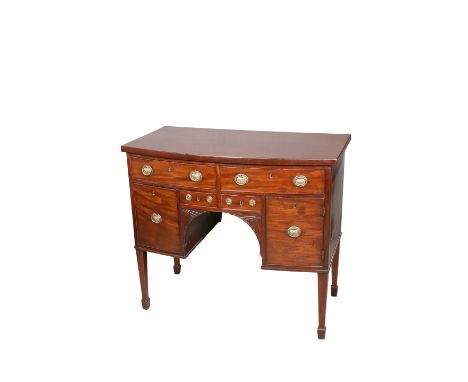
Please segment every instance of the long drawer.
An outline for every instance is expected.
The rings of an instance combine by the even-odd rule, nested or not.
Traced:
[[[324,193],[325,177],[325,171],[321,168],[286,168],[264,167],[220,166],[221,184],[222,191],[242,191],[264,193],[268,193],[309,194],[313,194]]]
[[[216,166],[208,164],[201,164],[194,162],[186,162],[162,160],[144,157],[136,157],[130,157],[130,172],[132,179],[154,184],[169,185],[177,187],[185,187],[207,189],[212,189],[216,188]]]

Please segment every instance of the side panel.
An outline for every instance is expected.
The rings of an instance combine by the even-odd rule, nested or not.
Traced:
[[[331,231],[330,236],[329,255],[328,253],[329,264],[331,264],[332,259],[340,239],[341,233],[342,207],[344,174],[344,168],[345,156],[343,154],[333,169],[332,182],[331,199],[330,222]]]

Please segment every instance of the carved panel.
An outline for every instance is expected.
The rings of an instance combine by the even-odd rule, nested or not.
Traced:
[[[206,211],[198,210],[186,208],[181,208],[180,213],[180,217],[181,231],[184,235],[186,229],[194,219],[202,214],[208,212]]]
[[[211,211],[187,208],[181,208],[180,211],[181,240],[183,244],[184,252],[185,258],[211,230],[221,219],[221,213],[216,211]]]

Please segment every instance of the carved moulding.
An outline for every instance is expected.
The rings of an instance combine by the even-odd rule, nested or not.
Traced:
[[[243,212],[228,212],[231,214],[239,218],[249,225],[255,234],[258,240],[260,247],[260,256],[263,252],[263,230],[262,219],[261,215],[245,213]],[[197,209],[185,208],[181,208],[180,213],[180,224],[181,228],[182,238],[183,239],[190,223],[199,216],[205,213],[210,213],[216,211],[209,211]]]

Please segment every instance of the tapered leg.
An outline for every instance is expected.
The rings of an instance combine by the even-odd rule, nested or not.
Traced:
[[[318,301],[319,321],[319,325],[317,330],[317,334],[319,339],[324,339],[326,331],[325,321],[326,315],[327,294],[328,288],[328,279],[329,273],[327,272],[325,273],[317,273],[318,279]]]
[[[147,310],[150,306],[150,299],[148,293],[148,282],[147,259],[147,252],[145,251],[136,250],[137,259],[139,272],[140,284],[141,285],[142,301],[141,299],[143,309]]]
[[[174,264],[173,269],[175,274],[180,274],[181,270],[180,258],[178,258],[174,257]]]
[[[337,282],[338,276],[339,262],[340,244],[338,244],[335,255],[333,259],[332,268],[332,279],[331,292],[331,296],[335,297],[337,296],[338,288]]]

